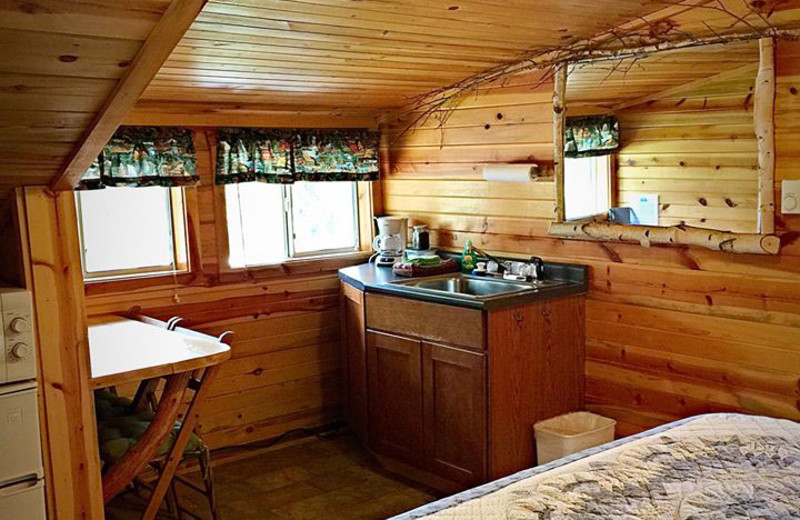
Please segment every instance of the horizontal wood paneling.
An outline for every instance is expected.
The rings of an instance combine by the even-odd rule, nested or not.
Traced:
[[[70,0],[41,0],[36,2],[0,1],[0,144],[0,162],[4,166],[0,176],[0,200],[6,198],[13,186],[47,184],[56,176],[119,80],[126,74],[141,45],[171,3],[167,0],[130,1],[96,0],[85,2]]]
[[[655,0],[605,0],[595,1],[494,3],[480,0],[463,0],[456,3],[433,3],[425,1],[388,0],[355,3],[348,0],[211,0],[202,12],[145,93],[144,101],[182,103],[188,99],[235,103],[243,106],[276,103],[290,109],[317,110],[333,109],[355,113],[404,106],[412,98],[515,58],[532,49],[544,49],[585,38],[641,15],[656,11],[663,6]]]
[[[143,313],[163,319],[178,315],[184,318],[186,326],[215,335],[229,330],[235,333],[231,359],[222,366],[200,418],[198,431],[211,447],[218,448],[273,437],[293,428],[319,426],[341,419],[338,279],[335,268],[316,269],[306,274],[278,273],[262,280],[225,282],[221,280],[217,250],[223,246],[217,234],[217,214],[212,172],[212,132],[197,128],[195,141],[198,157],[197,167],[202,179],[200,187],[188,189],[190,228],[195,246],[192,257],[195,272],[190,280],[166,279],[148,285],[141,280],[87,286],[86,307],[90,317],[126,312],[130,307],[140,307]]]
[[[757,232],[758,183],[757,178],[757,146],[754,129],[752,99],[759,56],[756,42],[746,42],[728,46],[712,46],[690,51],[670,51],[643,60],[634,67],[634,80],[641,76],[644,92],[630,92],[628,72],[615,72],[613,76],[625,74],[624,89],[598,82],[593,85],[589,82],[567,96],[576,101],[590,102],[593,94],[623,105],[622,109],[611,109],[619,119],[621,144],[617,157],[616,199],[621,206],[635,206],[640,193],[658,193],[661,225],[685,224],[735,232]],[[671,70],[662,70],[667,64],[679,67],[692,76],[686,77]],[[705,165],[685,166],[694,159],[700,159]],[[664,168],[670,162],[678,164]]]
[[[676,97],[686,97],[711,96],[731,90],[730,85],[736,86],[737,91],[750,88],[758,67],[758,45],[756,41],[744,41],[706,47],[690,48],[619,60],[571,65],[567,83],[567,105],[598,104],[607,107],[639,100],[643,103]]]
[[[529,94],[532,101],[526,105],[523,95],[508,87],[508,105],[502,106],[503,88],[492,88],[491,111],[482,107],[483,95],[468,96],[469,108],[459,109],[452,117],[473,111],[481,116],[466,119],[474,137],[471,144],[445,144],[441,149],[423,147],[427,154],[411,155],[420,137],[411,132],[394,142],[391,171],[382,186],[388,212],[411,217],[411,222],[431,225],[433,243],[446,249],[459,250],[467,239],[491,252],[513,256],[540,255],[550,259],[584,263],[591,266],[591,288],[587,309],[587,401],[589,409],[618,419],[618,435],[633,433],[677,418],[710,411],[739,411],[800,419],[800,246],[795,239],[800,231],[800,217],[778,215],[778,230],[786,233],[782,253],[775,257],[722,254],[706,250],[561,240],[546,237],[549,220],[538,205],[553,202],[552,185],[491,183],[480,180],[481,166],[499,159],[513,161],[550,161],[552,155],[531,145],[530,125],[521,125],[500,145],[483,146],[484,126],[499,124],[493,114],[503,113],[502,121],[519,119],[521,112],[542,122],[552,117],[547,88]],[[752,165],[749,144],[733,143],[728,154],[668,160],[644,175],[638,167],[650,157],[642,154],[633,164],[622,164],[620,172],[631,183],[651,175],[652,182],[667,182],[691,192],[704,185],[707,171],[712,168],[729,193],[747,207],[755,201],[747,181]],[[777,104],[778,179],[800,179],[796,166],[800,151],[795,137],[800,121],[800,44],[780,41]],[[742,115],[714,112],[702,131],[713,137],[720,123],[740,125]],[[677,128],[675,116],[664,113],[649,135],[658,136],[659,129]],[[713,104],[724,111],[732,102],[721,98]],[[675,205],[687,205],[687,199],[674,195]],[[701,111],[701,103],[690,101],[687,106]],[[709,208],[725,209],[716,200]],[[671,150],[669,142],[661,150]]]

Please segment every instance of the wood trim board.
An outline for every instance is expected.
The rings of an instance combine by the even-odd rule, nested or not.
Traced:
[[[62,172],[53,182],[51,186],[56,190],[68,190],[74,188],[124,119],[200,12],[208,0],[173,0],[169,7],[150,34],[137,55],[127,73],[119,82],[73,152]]]

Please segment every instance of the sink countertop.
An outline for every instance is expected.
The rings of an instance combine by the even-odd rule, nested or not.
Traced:
[[[392,282],[426,278],[422,277],[409,278],[394,275],[391,268],[377,267],[373,264],[369,263],[339,269],[339,279],[362,291],[392,295],[405,298],[462,307],[489,310],[518,306],[542,300],[553,299],[573,295],[588,293],[588,266],[572,264],[544,262],[547,279],[567,282],[563,285],[540,288],[529,292],[510,294],[486,300],[475,300],[440,294],[428,294],[420,292],[412,292],[401,286],[394,286]]]

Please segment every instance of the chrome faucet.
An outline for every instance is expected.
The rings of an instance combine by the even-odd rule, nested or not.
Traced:
[[[502,276],[506,273],[520,276],[527,280],[542,280],[545,276],[545,266],[544,262],[540,257],[532,256],[528,262],[509,261],[501,260],[489,254],[482,250],[473,247],[476,253],[488,259],[497,265],[497,269],[492,269],[491,262],[487,268],[487,272],[492,275]]]
[[[496,271],[491,269],[487,270],[491,273],[494,274],[494,273],[501,274],[505,271],[512,271],[512,262],[506,261],[501,260],[486,252],[473,246],[473,250],[478,254],[490,260],[495,263],[498,267]]]

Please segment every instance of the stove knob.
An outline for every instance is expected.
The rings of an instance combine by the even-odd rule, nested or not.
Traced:
[[[11,330],[16,333],[23,333],[29,331],[29,324],[25,319],[21,318],[16,318],[11,321],[9,326]]]
[[[17,343],[12,347],[11,352],[12,357],[18,360],[23,360],[28,359],[32,355],[32,351],[31,347],[24,343]]]

